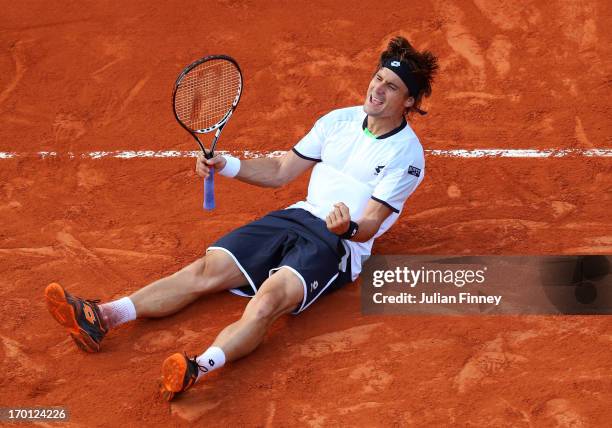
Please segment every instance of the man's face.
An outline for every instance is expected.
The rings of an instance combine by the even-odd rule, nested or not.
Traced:
[[[374,75],[368,87],[366,99],[364,105],[364,110],[367,115],[373,117],[399,117],[403,116],[404,109],[411,106],[414,102],[413,98],[408,96],[408,89],[398,75],[386,68],[382,67]]]

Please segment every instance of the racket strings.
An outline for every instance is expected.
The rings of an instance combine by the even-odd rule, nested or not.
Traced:
[[[220,59],[205,62],[191,69],[182,79],[177,89],[175,97],[175,110],[178,117],[185,125],[194,130],[202,130],[213,126],[221,121],[227,114],[235,101],[239,96],[241,88],[241,77],[239,71],[232,62]]]

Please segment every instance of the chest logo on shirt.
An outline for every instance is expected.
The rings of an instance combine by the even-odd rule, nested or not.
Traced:
[[[412,175],[416,177],[420,177],[421,169],[417,168],[413,166],[409,166],[408,170],[408,174]]]
[[[382,170],[383,169],[385,168],[385,165],[380,165],[375,168],[375,172],[374,175],[379,175],[379,174]]]

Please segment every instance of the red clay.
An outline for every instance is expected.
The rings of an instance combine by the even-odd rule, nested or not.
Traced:
[[[170,405],[157,397],[163,359],[176,352],[198,353],[208,346],[218,331],[240,315],[246,301],[226,293],[198,302],[176,316],[154,321],[138,321],[109,334],[97,355],[83,354],[45,309],[44,288],[56,280],[76,295],[105,300],[125,295],[197,258],[220,235],[271,210],[283,207],[303,197],[308,177],[282,190],[261,189],[221,178],[217,182],[217,211],[201,212],[202,182],[194,176],[192,159],[69,159],[64,153],[100,150],[196,150],[194,143],[173,119],[170,98],[173,82],[184,65],[205,54],[228,53],[239,61],[246,77],[244,97],[219,142],[223,150],[285,150],[291,148],[321,114],[338,107],[361,103],[379,51],[397,33],[440,56],[441,70],[431,98],[423,107],[431,113],[412,122],[426,149],[515,148],[610,148],[610,1],[567,2],[480,0],[469,2],[425,1],[402,6],[397,2],[312,2],[186,1],[81,2],[55,7],[46,2],[3,2],[0,23],[0,152],[57,151],[58,158],[20,157],[0,160],[0,355],[2,363],[1,406],[66,406],[74,426],[181,426],[193,423],[220,426],[391,426],[604,426],[610,423],[612,395],[611,321],[609,317],[520,316],[488,317],[366,317],[359,313],[359,284],[353,284],[315,304],[302,315],[284,319],[274,326],[264,345],[251,356],[213,373]],[[428,156],[426,180],[409,202],[402,218],[374,247],[378,254],[499,254],[612,253],[609,210],[612,181],[610,158],[464,159]]]

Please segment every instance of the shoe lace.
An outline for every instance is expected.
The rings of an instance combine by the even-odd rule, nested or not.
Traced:
[[[93,308],[94,312],[97,314],[99,323],[104,333],[105,334],[108,330],[108,326],[106,325],[107,321],[105,320],[100,307],[101,300],[99,299],[82,299],[83,302],[89,304],[90,307]]]
[[[209,370],[207,367],[200,365],[197,361],[197,355],[192,356],[194,357],[189,357],[187,353],[185,351],[184,354],[185,358],[197,367],[199,371],[206,372]]]

